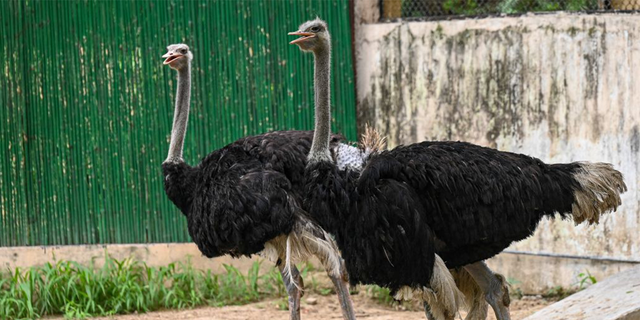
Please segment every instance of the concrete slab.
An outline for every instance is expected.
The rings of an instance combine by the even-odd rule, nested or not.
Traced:
[[[537,312],[524,320],[566,320],[570,319],[591,320],[640,320],[640,266],[634,268],[610,277],[586,289]]]

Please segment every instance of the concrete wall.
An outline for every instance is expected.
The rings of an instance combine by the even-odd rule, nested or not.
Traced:
[[[12,270],[16,268],[27,268],[33,266],[38,266],[59,261],[74,261],[84,265],[93,265],[99,268],[104,264],[106,254],[117,260],[132,258],[138,261],[142,261],[149,266],[166,266],[171,263],[183,263],[189,261],[194,268],[202,270],[211,270],[215,273],[225,273],[224,264],[231,265],[246,273],[256,261],[261,261],[261,271],[269,270],[276,264],[256,256],[252,258],[233,258],[229,256],[224,256],[212,259],[207,258],[202,255],[194,243],[161,243],[159,244],[129,244],[58,246],[36,247],[0,247],[0,270]],[[321,266],[316,259],[310,262],[315,266]]]
[[[371,123],[388,138],[390,147],[425,140],[461,140],[504,150],[528,154],[549,162],[566,162],[580,160],[609,162],[624,173],[629,190],[623,197],[623,207],[614,214],[605,217],[599,226],[575,226],[569,221],[543,221],[533,237],[512,246],[512,250],[559,253],[582,256],[602,256],[623,259],[640,260],[639,176],[640,124],[640,70],[640,15],[628,14],[577,15],[560,13],[517,17],[425,22],[365,23],[357,26],[357,78],[360,125]]]

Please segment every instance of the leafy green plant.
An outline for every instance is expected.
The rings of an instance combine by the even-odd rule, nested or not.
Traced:
[[[318,291],[319,294],[323,296],[327,296],[332,294],[336,292],[332,289],[334,288],[319,288]]]
[[[467,15],[490,14],[513,14],[531,12],[536,12],[557,11],[561,10],[570,11],[595,10],[599,9],[598,0],[495,0],[452,0],[436,1],[414,0],[403,0],[402,5],[402,17],[414,17],[444,15]]]
[[[578,274],[578,278],[579,282],[578,281],[579,286],[578,290],[581,290],[585,288],[590,285],[596,284],[597,283],[597,279],[588,271],[590,270],[585,270],[586,272]]]
[[[597,0],[568,0],[564,1],[554,0],[502,0],[497,6],[497,12],[502,13],[511,14],[515,13],[534,12],[557,11],[561,10],[570,11],[593,10],[599,9]]]
[[[260,264],[256,262],[245,275],[234,267],[225,265],[225,273],[219,275],[194,269],[189,261],[160,267],[150,267],[141,262],[130,259],[118,260],[106,256],[104,266],[95,269],[93,265],[84,266],[74,262],[60,261],[54,264],[49,263],[43,266],[24,269],[17,268],[11,273],[0,273],[0,319],[28,318],[35,319],[47,315],[61,314],[68,318],[82,318],[158,310],[162,308],[173,309],[189,308],[204,304],[215,305],[243,304],[256,301],[266,296],[284,296],[285,291],[278,272],[273,270],[263,275],[259,274]]]
[[[366,288],[367,295],[375,300],[379,303],[385,305],[392,305],[396,302],[390,294],[390,290],[386,288],[380,287],[376,285],[367,285]]]
[[[447,0],[443,2],[442,7],[445,12],[449,12],[456,15],[471,15],[480,13],[480,6],[476,0]]]
[[[507,277],[507,282],[509,285],[509,295],[514,298],[517,299],[521,299],[524,295],[520,287],[516,286],[522,283],[521,282],[515,278],[509,277],[508,279]]]
[[[547,292],[548,293],[543,295],[544,298],[559,300],[561,300],[570,295],[576,292],[574,291],[576,290],[568,290],[564,288],[561,286],[557,286],[552,288]]]
[[[283,297],[277,300],[276,300],[275,304],[279,311],[280,310],[289,310],[288,299],[287,297]]]

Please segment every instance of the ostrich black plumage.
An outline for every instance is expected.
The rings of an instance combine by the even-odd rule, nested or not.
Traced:
[[[320,228],[309,220],[301,207],[303,177],[306,156],[310,148],[312,131],[281,131],[243,138],[209,154],[194,168],[183,161],[182,153],[190,106],[191,66],[192,54],[187,45],[177,44],[168,46],[164,63],[178,72],[178,83],[172,132],[168,156],[162,165],[165,190],[168,197],[186,216],[190,235],[202,253],[209,258],[227,254],[237,257],[260,253],[276,261],[282,273],[289,296],[291,319],[300,319],[301,278],[295,266],[285,270],[284,261],[290,261],[292,253],[302,259],[314,254],[323,263],[336,287],[345,318],[354,319],[344,268],[333,240]],[[331,148],[340,149],[340,136],[332,136],[329,143]]]
[[[461,300],[461,296],[451,275],[442,261],[435,255],[434,241],[430,241],[434,236],[427,224],[422,221],[419,196],[404,184],[392,182],[380,187],[385,191],[378,193],[380,197],[371,202],[363,202],[364,208],[355,205],[359,202],[356,185],[360,171],[340,170],[331,157],[329,148],[330,126],[330,62],[331,48],[330,37],[326,23],[317,19],[302,24],[297,31],[289,34],[302,36],[291,43],[314,54],[315,130],[305,175],[305,207],[321,226],[334,235],[344,258],[351,283],[376,284],[390,288],[395,294],[407,285],[415,289],[424,301],[430,301],[432,307],[437,307],[435,314],[453,317]]]
[[[563,217],[571,217],[578,223],[585,221],[596,224],[601,214],[615,210],[621,203],[620,194],[626,190],[622,175],[609,164],[580,162],[565,164],[546,164],[535,158],[459,142],[422,142],[370,155],[361,171],[341,170],[333,163],[328,150],[330,133],[329,72],[331,45],[326,23],[318,19],[304,23],[294,35],[302,36],[294,41],[302,50],[313,52],[315,60],[315,97],[316,127],[305,173],[305,208],[323,228],[333,234],[342,253],[352,283],[373,283],[391,288],[399,296],[411,295],[417,291],[425,302],[427,318],[453,319],[458,303],[456,288],[443,264],[450,268],[464,268],[480,287],[499,320],[509,319],[508,300],[503,279],[491,272],[482,261],[499,253],[513,242],[530,236],[543,216],[553,217],[557,212]]]

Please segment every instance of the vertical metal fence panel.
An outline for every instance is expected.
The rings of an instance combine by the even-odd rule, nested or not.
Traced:
[[[175,73],[161,63],[167,44],[182,42],[190,45],[194,54],[192,109],[185,146],[185,159],[193,165],[211,151],[244,136],[282,129],[311,129],[313,125],[312,57],[287,44],[292,38],[286,35],[304,21],[319,16],[329,23],[335,47],[332,81],[334,130],[355,140],[355,97],[352,67],[348,2],[344,0],[143,1],[41,1],[16,0],[0,2],[1,31],[0,89],[0,246],[189,241],[185,219],[164,196],[160,166],[166,155],[171,127],[176,84]]]

